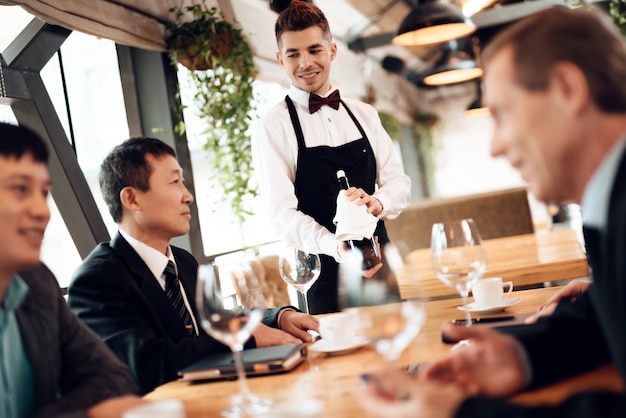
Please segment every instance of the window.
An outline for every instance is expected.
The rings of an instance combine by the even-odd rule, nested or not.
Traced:
[[[122,93],[115,44],[111,41],[100,39],[74,31],[61,47],[61,51],[48,62],[40,74],[66,134],[73,142],[79,164],[86,177],[97,204],[110,232],[115,231],[116,227],[111,218],[102,199],[97,181],[100,162],[113,146],[129,136]],[[47,228],[42,249],[42,259],[50,268],[57,278],[61,287],[66,287],[81,258],[54,201],[54,187],[49,203],[52,217]],[[4,51],[34,17],[19,7],[2,6],[0,16],[0,50]],[[0,104],[0,120],[12,123],[17,123],[9,105]],[[62,74],[65,78],[68,99],[66,103]]]
[[[222,209],[219,203],[221,190],[210,167],[207,162],[207,153],[202,148],[203,141],[201,133],[204,127],[194,112],[192,102],[193,94],[189,86],[185,84],[187,70],[181,67],[179,73],[181,99],[186,106],[184,112],[186,130],[193,166],[195,186],[195,197],[199,212],[205,254],[212,255],[233,251],[243,248],[276,241],[277,237],[267,221],[269,215],[262,209],[266,207],[259,196],[253,206],[257,213],[252,216],[242,225],[237,224],[227,215],[219,214]],[[255,81],[256,97],[262,97],[257,106],[257,113],[262,114],[285,96],[286,90],[278,84]]]

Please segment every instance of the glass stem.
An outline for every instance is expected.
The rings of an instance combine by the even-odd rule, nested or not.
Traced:
[[[461,292],[460,294],[462,298],[465,313],[466,319],[466,327],[471,327],[472,321],[471,314],[468,308],[468,293],[470,292]]]
[[[242,354],[243,346],[237,345],[232,347],[232,351],[235,364],[237,370],[240,392],[244,402],[248,400],[250,396],[250,392],[246,380],[246,375],[243,366],[242,358]]]
[[[301,292],[303,297],[304,311],[305,314],[309,314],[308,300],[307,297],[307,292],[306,290]]]

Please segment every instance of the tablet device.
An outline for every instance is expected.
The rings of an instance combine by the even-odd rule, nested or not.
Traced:
[[[504,333],[515,335],[518,330],[525,330],[527,326],[524,321],[531,313],[526,314],[502,315],[501,316],[485,317],[472,318],[472,327],[488,327]],[[451,338],[442,332],[441,335],[443,343],[450,344],[456,343],[459,341]],[[466,325],[466,319],[456,319],[449,322],[458,325]]]
[[[300,364],[306,357],[307,351],[306,344],[302,343],[259,348],[246,349],[242,353],[242,359],[246,376],[253,376],[280,373],[290,371]],[[237,379],[237,374],[232,353],[228,352],[210,355],[194,363],[178,372],[179,380],[190,381],[222,379]]]

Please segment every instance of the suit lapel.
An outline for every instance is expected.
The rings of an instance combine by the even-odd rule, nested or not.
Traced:
[[[198,312],[196,306],[196,294],[197,272],[197,264],[190,254],[175,247],[171,247],[178,269],[179,278],[185,290],[189,304],[197,321],[198,321]]]
[[[188,335],[183,324],[170,301],[150,270],[143,260],[123,237],[118,232],[111,241],[111,248],[126,265],[141,292],[171,338],[177,340]]]

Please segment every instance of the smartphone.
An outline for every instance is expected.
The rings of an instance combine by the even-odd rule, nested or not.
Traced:
[[[476,324],[489,323],[507,321],[514,320],[516,316],[512,315],[507,316],[490,317],[476,318],[472,318],[471,321],[472,324]],[[454,325],[466,325],[467,323],[466,319],[456,319],[451,321]]]

